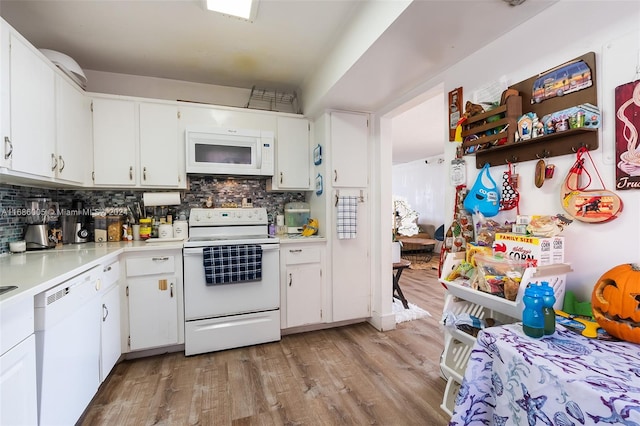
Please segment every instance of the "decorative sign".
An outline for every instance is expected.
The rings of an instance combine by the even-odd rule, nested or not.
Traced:
[[[454,142],[457,124],[462,116],[462,101],[463,91],[461,87],[455,89],[448,94],[449,108],[449,140]]]
[[[314,148],[313,153],[314,164],[316,165],[320,165],[322,161],[322,149],[320,144],[319,144]]]
[[[558,97],[574,92],[588,88],[592,86],[592,75],[591,70],[585,61],[581,60],[573,60],[543,73],[534,81],[532,89],[531,99],[531,103],[539,103],[551,98]]]
[[[640,189],[640,141],[638,135],[640,131],[640,80],[616,87],[615,92],[616,124],[615,128],[616,140],[616,157],[618,161],[616,169],[616,189],[620,190],[633,189]]]
[[[315,183],[316,195],[319,196],[323,193],[323,179],[321,174],[318,174],[316,178]]]

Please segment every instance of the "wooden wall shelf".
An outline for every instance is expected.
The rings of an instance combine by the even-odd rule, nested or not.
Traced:
[[[528,140],[516,142],[513,136],[508,137],[506,144],[498,146],[491,146],[473,153],[476,157],[476,166],[479,170],[487,163],[494,166],[553,157],[575,153],[579,148],[584,147],[591,151],[599,148],[599,128],[585,128],[572,129],[543,136]],[[597,94],[595,53],[591,52],[574,59],[584,61],[591,69],[592,86],[579,91],[545,100],[539,103],[531,102],[533,84],[539,76],[537,75],[509,87],[520,92],[520,111],[516,120],[524,113],[535,112],[540,120],[546,115],[572,107],[587,103],[597,106]],[[483,142],[482,137],[468,143],[463,142],[463,149],[470,145],[475,145],[499,139],[505,135],[499,134]],[[473,129],[467,135],[492,128],[483,129],[498,122],[493,122]],[[480,120],[496,114],[496,109],[472,118],[483,116]],[[511,108],[508,103],[514,96],[507,98],[507,105],[499,107],[507,111]],[[509,124],[508,129],[513,127],[514,134],[516,125]],[[466,133],[463,128],[463,140]]]

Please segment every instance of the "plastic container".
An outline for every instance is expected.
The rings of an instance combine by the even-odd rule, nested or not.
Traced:
[[[107,218],[107,241],[112,242],[117,242],[121,241],[122,232],[123,226],[123,217],[119,215],[108,215]]]
[[[525,306],[522,317],[523,329],[524,332],[528,337],[539,338],[544,335],[544,328],[545,324],[543,312],[544,301],[543,300],[543,294],[538,285],[529,285],[525,290],[523,301]]]
[[[107,216],[94,216],[94,238],[95,242],[107,242]]]
[[[152,223],[152,219],[150,218],[141,218],[140,221],[140,239],[142,240],[146,240],[150,238],[151,238],[152,226],[151,228]]]
[[[543,295],[543,303],[544,331],[544,335],[551,335],[555,333],[555,323],[556,325],[555,316],[554,305],[556,301],[553,288],[549,286],[549,282],[543,281],[541,283],[540,289]]]

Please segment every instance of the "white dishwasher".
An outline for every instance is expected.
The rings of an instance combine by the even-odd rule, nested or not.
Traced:
[[[97,391],[100,381],[100,300],[98,296],[101,267],[96,267],[40,294],[35,296],[35,323],[38,396],[38,416],[40,425],[74,425]]]

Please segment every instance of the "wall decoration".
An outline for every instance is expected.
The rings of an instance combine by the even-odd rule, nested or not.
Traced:
[[[318,144],[314,149],[313,154],[314,164],[316,165],[320,165],[322,161],[322,149],[320,144]]]
[[[316,195],[320,196],[323,192],[323,178],[321,174],[318,174],[315,181],[315,185]]]
[[[547,99],[558,97],[587,88],[592,86],[592,76],[591,69],[584,60],[573,60],[543,73],[534,81],[532,89],[531,103],[539,103]]]
[[[616,87],[615,92],[616,126],[616,157],[618,161],[616,169],[616,188],[620,190],[633,189],[640,189],[640,141],[638,137],[640,129],[640,80],[639,80]]]
[[[462,99],[463,93],[462,86],[453,90],[448,94],[449,116],[449,140],[454,142],[456,129],[458,122],[462,116]]]

